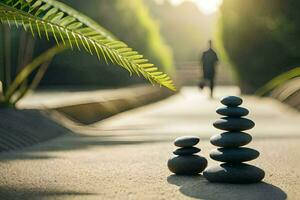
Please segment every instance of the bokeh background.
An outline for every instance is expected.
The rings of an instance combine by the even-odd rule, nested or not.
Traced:
[[[279,75],[297,67],[300,60],[299,28],[300,18],[298,10],[300,6],[299,0],[267,0],[263,1],[257,0],[246,1],[242,0],[145,0],[91,0],[87,1],[73,0],[63,0],[63,2],[77,9],[90,17],[112,32],[118,38],[124,41],[147,57],[163,71],[168,73],[175,79],[178,86],[185,85],[197,85],[201,76],[199,61],[200,54],[207,48],[207,41],[211,38],[214,42],[214,47],[218,53],[221,60],[218,71],[218,85],[238,85],[243,93],[254,93],[274,78]],[[146,83],[142,78],[132,77],[124,70],[98,61],[96,57],[80,52],[69,50],[55,57],[40,84],[40,88],[79,87],[111,88]],[[21,61],[23,65],[30,61],[32,57],[39,54],[54,44],[36,39],[27,39],[24,45],[25,32],[20,34],[21,30],[14,30],[12,36],[12,45],[16,53],[11,55],[14,66],[14,71],[18,71]],[[35,47],[31,50],[23,46]],[[20,54],[23,50],[23,56],[20,60]]]

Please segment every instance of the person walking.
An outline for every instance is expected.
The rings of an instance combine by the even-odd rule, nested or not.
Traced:
[[[216,66],[219,60],[217,55],[215,51],[212,48],[212,42],[213,41],[209,40],[209,49],[202,53],[201,60],[200,62],[202,66],[203,74],[203,78],[200,83],[199,86],[202,90],[208,83],[210,90],[210,94],[211,98],[213,98],[213,94],[215,82],[214,83],[215,79]]]

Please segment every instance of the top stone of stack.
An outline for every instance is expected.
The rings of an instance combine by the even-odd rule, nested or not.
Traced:
[[[178,147],[190,147],[194,146],[198,144],[200,140],[198,137],[192,136],[181,136],[183,137],[179,137],[174,141],[174,145]]]
[[[240,98],[235,96],[226,96],[228,97],[224,97],[221,101],[222,104],[227,106],[230,107],[236,107],[242,104],[243,102],[244,101]]]

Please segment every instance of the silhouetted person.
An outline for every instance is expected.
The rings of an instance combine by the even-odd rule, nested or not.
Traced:
[[[209,49],[204,52],[203,53],[201,57],[201,61],[203,72],[203,82],[199,85],[201,89],[208,83],[211,91],[211,97],[213,97],[214,84],[215,78],[215,74],[216,68],[215,70],[218,61],[218,57],[216,53],[212,48],[212,42],[213,41],[209,40]]]

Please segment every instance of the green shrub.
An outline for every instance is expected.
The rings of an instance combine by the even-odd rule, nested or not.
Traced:
[[[300,6],[300,2],[296,0],[253,0],[249,1],[241,0],[225,0],[221,10],[222,14],[220,30],[222,42],[227,55],[236,72],[242,91],[248,93],[253,92],[260,87],[276,76],[297,66],[300,62],[300,42],[299,38],[300,30],[300,15],[299,10]]]

